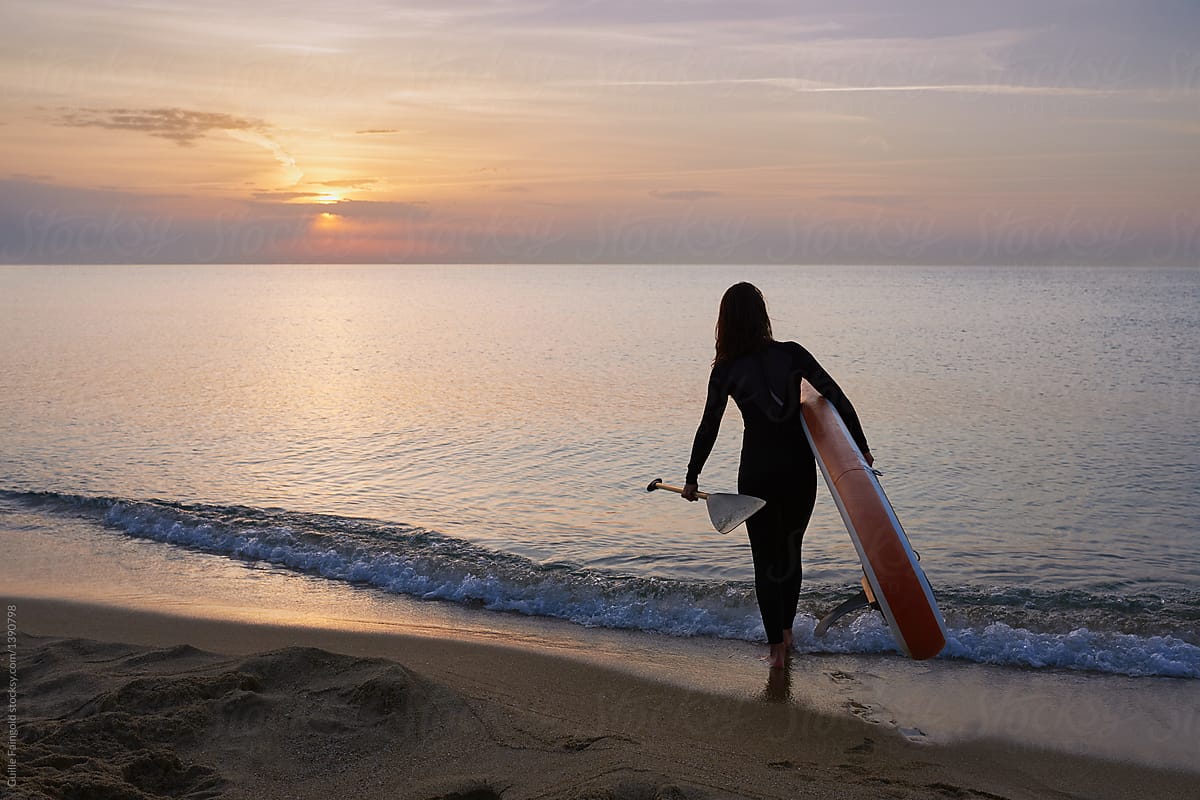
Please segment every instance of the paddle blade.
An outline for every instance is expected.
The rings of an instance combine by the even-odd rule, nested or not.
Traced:
[[[747,495],[733,494],[711,493],[708,497],[706,502],[711,521],[715,529],[722,534],[728,533],[741,524],[765,505],[765,501],[759,498]]]

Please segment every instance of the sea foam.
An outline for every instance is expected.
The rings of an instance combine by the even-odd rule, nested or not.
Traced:
[[[750,641],[765,640],[750,582],[680,579],[622,574],[564,564],[543,564],[417,527],[361,519],[232,506],[216,506],[36,493],[4,492],[6,496],[53,513],[87,513],[121,534],[167,543],[182,548],[268,564],[423,599],[454,602],[492,611],[558,618],[586,626],[632,629],[675,636],[707,636]],[[1159,630],[1151,628],[1153,602],[1142,599],[1083,598],[1076,592],[1031,594],[1022,589],[959,587],[937,592],[950,625],[947,645],[940,657],[1013,667],[1070,669],[1139,676],[1200,677],[1200,648],[1196,642],[1194,597]],[[894,653],[898,650],[884,619],[877,613],[863,613],[834,627],[824,638],[813,635],[819,615],[852,590],[848,587],[806,587],[795,627],[797,650],[812,653]],[[1136,623],[1139,633],[1124,631]],[[1094,607],[1104,613],[1089,616]]]

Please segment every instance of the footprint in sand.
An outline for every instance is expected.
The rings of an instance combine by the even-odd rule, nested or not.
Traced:
[[[847,754],[868,754],[874,751],[874,741],[870,738],[864,738],[863,742],[859,744],[846,749],[844,752]]]
[[[852,714],[869,723],[874,724],[880,724],[880,722],[874,715],[874,709],[867,705],[852,699],[846,702],[846,707]]]

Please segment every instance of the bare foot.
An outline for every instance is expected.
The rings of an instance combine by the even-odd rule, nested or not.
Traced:
[[[786,664],[788,648],[784,643],[770,644],[770,650],[769,665],[771,669],[782,669]]]
[[[793,633],[790,628],[783,631],[783,643],[788,651],[792,650],[793,645]]]

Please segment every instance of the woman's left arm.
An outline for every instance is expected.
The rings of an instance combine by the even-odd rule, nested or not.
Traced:
[[[799,371],[797,378],[805,378],[820,394],[831,402],[845,423],[852,437],[869,465],[874,462],[863,430],[857,414],[849,399],[830,375],[804,347],[795,344],[798,349]]]

